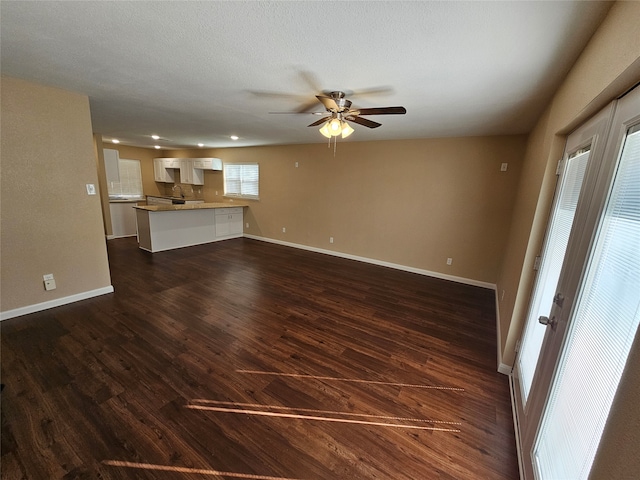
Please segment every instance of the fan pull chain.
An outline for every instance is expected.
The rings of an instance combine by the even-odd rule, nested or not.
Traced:
[[[329,138],[328,144],[328,148],[331,148],[332,138],[333,140],[333,144],[334,148],[333,155],[335,158],[336,154],[337,140],[337,136],[333,136]]]

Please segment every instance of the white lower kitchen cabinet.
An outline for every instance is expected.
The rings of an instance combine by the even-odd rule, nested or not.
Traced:
[[[147,205],[135,207],[136,211],[139,247],[150,252],[155,252],[225,240],[243,236],[243,207],[229,207],[222,203],[203,203],[201,204],[164,205]]]
[[[122,237],[135,236],[137,231],[136,224],[136,212],[134,207],[137,205],[136,201],[129,202],[122,201],[118,202],[109,202],[112,230],[112,238],[118,238]]]
[[[222,208],[216,209],[215,218],[216,237],[237,237],[243,235],[243,207],[233,207],[231,208]]]

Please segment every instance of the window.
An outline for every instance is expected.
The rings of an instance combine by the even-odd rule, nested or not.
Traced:
[[[119,181],[108,181],[108,192],[110,198],[129,199],[144,199],[141,170],[139,160],[119,159],[118,165],[119,169]]]
[[[224,195],[243,198],[255,199],[259,198],[259,164],[224,164]]]

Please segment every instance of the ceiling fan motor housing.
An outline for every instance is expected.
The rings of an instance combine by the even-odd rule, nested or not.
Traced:
[[[349,109],[353,103],[351,101],[345,98],[345,93],[340,91],[335,91],[331,93],[331,97],[335,102],[337,104],[338,108],[337,112],[342,112]]]

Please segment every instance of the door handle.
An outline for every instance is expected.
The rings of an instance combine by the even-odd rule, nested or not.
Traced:
[[[547,326],[551,326],[552,330],[553,328],[554,330],[557,323],[555,316],[553,316],[550,318],[546,316],[540,316],[538,320],[539,322],[540,323]]]

